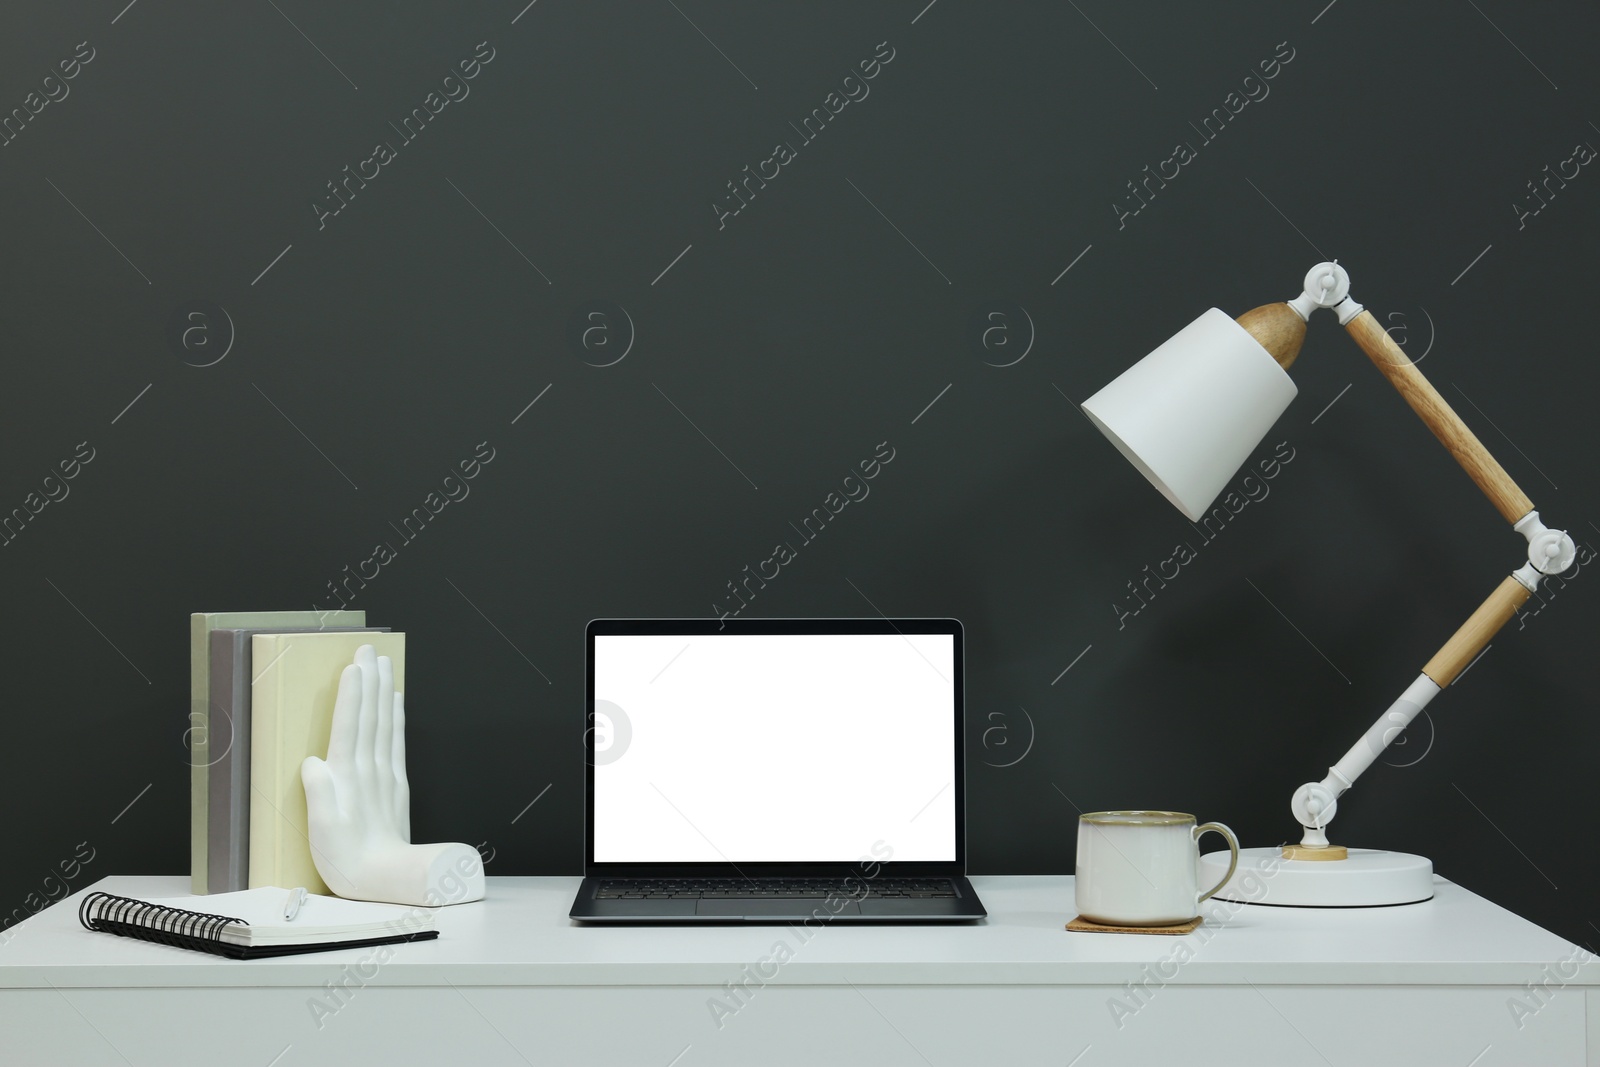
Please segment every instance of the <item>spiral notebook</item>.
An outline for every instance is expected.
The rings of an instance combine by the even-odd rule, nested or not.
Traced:
[[[433,909],[356,901],[330,896],[308,896],[292,922],[283,918],[288,889],[263,887],[239,892],[142,900],[98,892],[86,896],[79,907],[79,920],[88,929],[240,959],[259,958],[433,939],[438,937]]]

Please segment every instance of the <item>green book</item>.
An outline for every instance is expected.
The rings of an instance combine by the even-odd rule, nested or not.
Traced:
[[[190,749],[191,771],[191,891],[196,895],[208,893],[209,861],[208,849],[210,672],[209,635],[211,630],[224,627],[240,628],[346,626],[365,626],[365,611],[309,611],[195,613],[191,615],[191,706],[186,734]]]
[[[330,892],[313,863],[309,839],[306,797],[300,767],[307,756],[326,757],[341,672],[353,662],[360,645],[372,644],[377,655],[391,658],[395,691],[404,692],[405,637],[404,633],[340,632],[258,634],[252,637],[251,736],[250,769],[249,886],[303,886],[316,895]]]

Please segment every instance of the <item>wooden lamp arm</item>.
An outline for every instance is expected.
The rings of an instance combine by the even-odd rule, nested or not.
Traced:
[[[1531,591],[1515,576],[1507,576],[1494,591],[1424,666],[1423,672],[1441,688],[1449,685],[1475,660],[1496,634],[1531,597]]]
[[[1305,830],[1300,845],[1285,845],[1283,858],[1303,860],[1334,860],[1346,858],[1346,849],[1329,844],[1325,829],[1336,813],[1339,798],[1440,691],[1454,681],[1488,645],[1492,638],[1531,596],[1531,592],[1517,576],[1508,576],[1424,666],[1422,673],[1332,768],[1322,781],[1303,784],[1291,800],[1291,808]]]
[[[1345,329],[1490,500],[1508,522],[1515,524],[1534,509],[1533,503],[1378,322],[1370,311],[1362,311],[1346,324]]]

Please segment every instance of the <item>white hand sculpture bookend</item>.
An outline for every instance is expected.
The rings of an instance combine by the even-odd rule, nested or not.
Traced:
[[[480,855],[464,843],[410,844],[409,787],[405,763],[403,694],[394,691],[392,660],[377,656],[372,645],[363,645],[340,676],[326,761],[311,755],[302,762],[301,774],[307,798],[309,840],[314,865],[332,892],[346,898],[431,907],[484,899],[486,888]]]

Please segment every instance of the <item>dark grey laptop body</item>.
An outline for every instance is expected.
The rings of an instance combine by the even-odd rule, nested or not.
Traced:
[[[981,920],[987,913],[965,875],[963,631],[954,619],[594,620],[586,633],[586,830],[585,875],[569,915],[582,923],[802,923],[812,926],[835,923],[954,923]],[[948,862],[904,862],[863,858],[855,863],[596,863],[595,858],[595,637],[604,635],[717,634],[939,634],[953,637],[953,703],[949,725],[954,734],[955,856]]]

